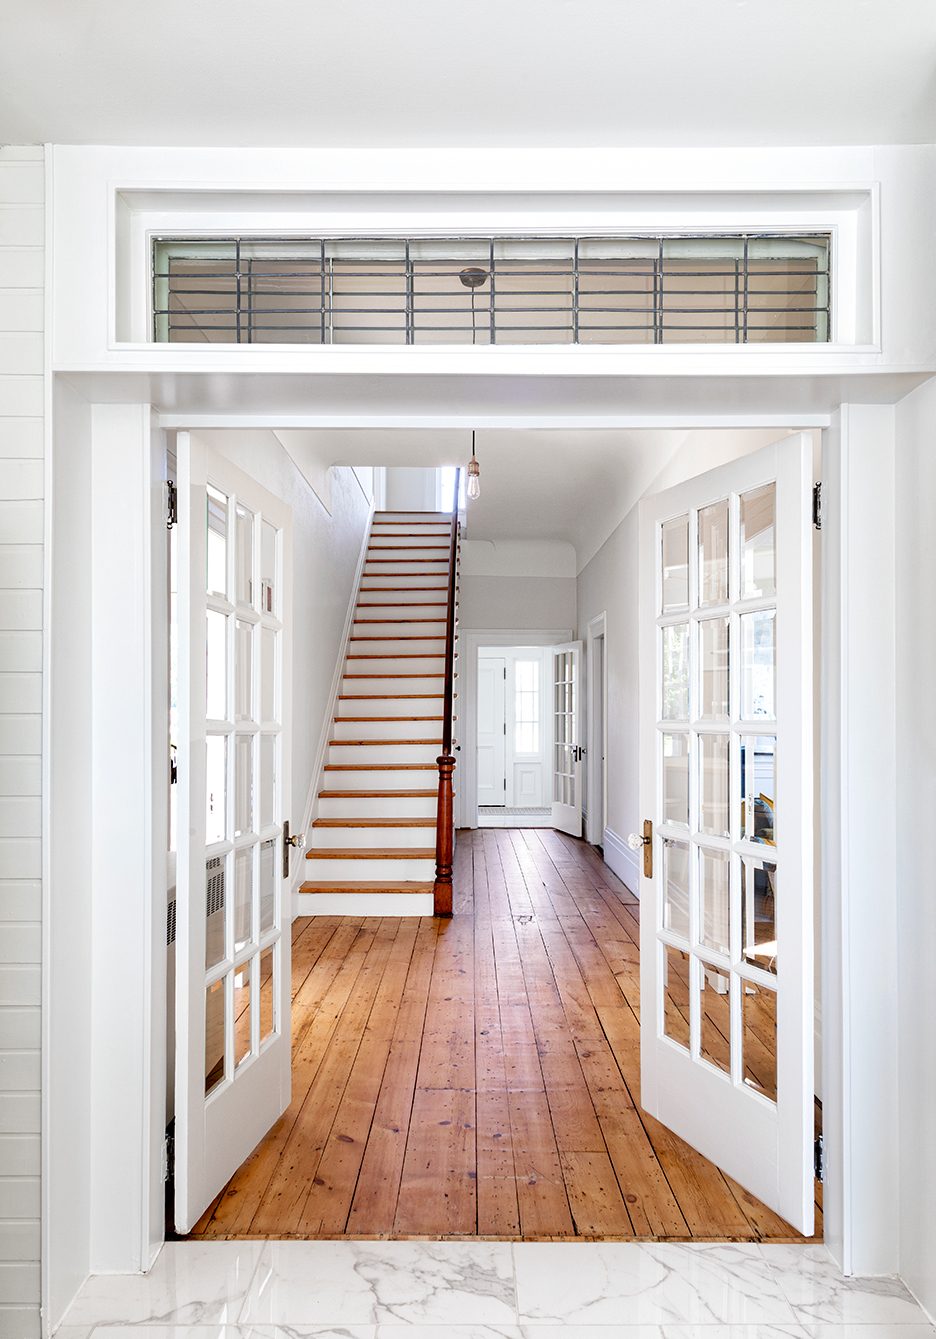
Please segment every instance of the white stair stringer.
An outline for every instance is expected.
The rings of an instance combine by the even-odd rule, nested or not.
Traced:
[[[305,880],[296,899],[297,915],[432,915],[439,757],[443,735],[445,640],[452,516],[444,513],[375,513],[372,520],[314,818],[306,839]]]

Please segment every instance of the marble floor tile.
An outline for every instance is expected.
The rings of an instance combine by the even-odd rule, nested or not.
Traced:
[[[376,1339],[523,1339],[521,1328],[511,1325],[500,1325],[494,1326],[469,1324],[465,1325],[452,1323],[441,1325],[401,1325],[393,1324],[377,1326]]]
[[[784,1295],[793,1307],[797,1320],[803,1324],[900,1325],[925,1322],[926,1317],[903,1283],[897,1278],[843,1278],[825,1247],[820,1245],[802,1247],[765,1244],[761,1249]]]
[[[873,1324],[825,1324],[819,1325],[807,1324],[803,1327],[808,1339],[936,1339],[936,1326],[926,1322],[921,1323]]]
[[[521,1327],[522,1339],[809,1339],[807,1331],[799,1325],[747,1324],[725,1326],[705,1324],[694,1325],[616,1324],[550,1326],[546,1324]]]
[[[516,1244],[515,1249],[520,1324],[677,1324],[795,1324],[796,1317],[756,1245],[702,1245],[617,1243],[545,1244]]]
[[[162,1326],[198,1326],[236,1322],[248,1293],[248,1289],[261,1258],[264,1244],[257,1242],[166,1243],[151,1271],[145,1275],[95,1275],[83,1286],[64,1319],[67,1325],[150,1322]]]
[[[509,1243],[465,1242],[393,1242],[267,1242],[252,1288],[240,1313],[240,1322],[273,1323],[295,1327],[312,1324],[354,1325],[371,1323],[516,1325],[515,1293],[511,1249]]]

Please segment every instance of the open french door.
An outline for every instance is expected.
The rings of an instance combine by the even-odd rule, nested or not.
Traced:
[[[179,433],[179,845],[177,878],[175,1224],[178,1233],[188,1232],[216,1194],[285,1109],[290,1101],[290,981],[288,877],[284,828],[290,793],[290,707],[291,513],[286,506],[197,438]]]
[[[813,772],[811,440],[800,434],[651,497],[640,505],[640,792],[645,831],[629,840],[644,850],[641,908],[641,1083],[643,1107],[806,1235],[813,1231]]]
[[[553,695],[553,781],[551,819],[553,827],[577,837],[582,836],[582,760],[584,756],[582,741],[582,641],[576,641],[551,647]]]

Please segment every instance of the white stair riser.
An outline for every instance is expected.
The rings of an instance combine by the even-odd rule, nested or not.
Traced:
[[[409,534],[405,533],[395,534],[388,531],[373,531],[370,537],[369,547],[380,549],[395,549],[404,545],[408,548],[422,550],[436,550],[440,548],[450,548],[450,536],[444,532],[435,533],[427,530],[426,534]]]
[[[345,668],[346,674],[360,676],[365,675],[369,676],[386,674],[403,675],[417,675],[421,678],[444,678],[444,658],[441,654],[419,659],[410,659],[392,656],[388,659],[380,659],[370,655],[362,655],[360,659],[348,658]],[[387,684],[393,680],[383,680]]]
[[[446,582],[448,578],[448,565],[447,560],[443,562],[429,561],[417,563],[398,559],[391,561],[381,561],[375,564],[368,559],[363,576],[365,583],[373,577],[386,578],[423,576],[427,585]]]
[[[436,512],[414,511],[401,512],[385,511],[375,511],[373,519],[374,524],[388,523],[425,522],[451,523],[451,512]]]
[[[399,672],[399,665],[394,662],[382,662],[383,668],[367,667],[367,662],[355,662],[361,665],[361,669],[353,668],[353,674],[367,676],[363,677],[344,678],[342,682],[342,691],[351,694],[437,693],[443,691],[444,680],[441,672],[430,674],[419,668],[412,672],[420,677],[369,677],[375,675]]]
[[[372,604],[358,605],[355,616],[355,622],[365,619],[384,620],[405,618],[409,619],[416,618],[423,622],[444,623],[447,617],[447,606],[443,598],[436,603],[425,605],[415,603],[418,597],[414,594],[414,603],[396,603],[402,598],[397,594],[393,603],[388,600],[379,599]],[[432,599],[426,595],[425,600]]]
[[[392,883],[404,881],[432,881],[435,876],[435,860],[415,858],[399,859],[349,859],[306,860],[306,877],[311,881],[335,880],[352,882],[365,881],[384,881]]]
[[[405,796],[394,797],[378,796],[363,796],[357,798],[341,797],[320,797],[317,806],[317,818],[420,818],[435,819],[437,808],[436,796],[427,797]],[[379,789],[389,789],[382,780]]]
[[[343,790],[368,790],[377,788],[384,790],[429,789],[438,785],[438,767],[433,762],[431,766],[399,770],[336,770],[323,772],[323,788]]]
[[[441,751],[441,729],[436,743],[391,745],[373,744],[356,745],[340,743],[329,745],[328,762],[337,765],[351,763],[410,763],[417,762],[430,764],[436,761]]]
[[[400,574],[395,578],[384,572],[378,572],[364,581],[359,591],[359,600],[386,599],[391,602],[409,598],[410,590],[414,599],[427,598],[431,596],[447,599],[448,587],[446,573],[441,576],[422,576],[409,573]]]
[[[443,708],[443,697],[394,698],[367,697],[362,700],[339,699],[338,706],[339,717],[361,716],[372,717],[392,716],[399,717],[414,715],[441,715]]]
[[[442,722],[438,720],[413,721],[404,719],[389,721],[378,720],[364,721],[335,720],[333,738],[341,740],[365,737],[372,739],[384,739],[391,740],[405,738],[435,740],[439,738],[442,728]]]
[[[444,564],[447,571],[450,555],[447,545],[441,547],[422,545],[412,545],[408,543],[404,546],[373,545],[369,548],[367,563],[370,564],[374,558],[386,558],[392,560],[392,563],[404,563],[418,560],[422,565],[423,559],[430,559],[434,562]]]
[[[445,617],[437,619],[412,622],[408,617],[406,622],[390,621],[382,622],[369,618],[367,620],[355,619],[352,629],[352,637],[421,637],[436,642],[445,637]]]
[[[389,636],[385,638],[355,635],[349,642],[349,654],[359,656],[386,656],[391,655],[403,659],[423,654],[444,655],[445,647],[445,636],[415,637],[411,640],[404,640]]]
[[[370,849],[391,847],[396,848],[429,848],[435,845],[435,826],[414,828],[312,828],[310,835],[310,848],[316,850],[342,848]]]
[[[350,893],[297,894],[294,899],[295,914],[299,916],[409,917],[420,916],[433,916],[433,893],[414,893],[392,894],[349,892]]]

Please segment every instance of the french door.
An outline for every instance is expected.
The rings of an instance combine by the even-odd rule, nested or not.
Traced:
[[[553,791],[551,820],[554,827],[576,837],[582,835],[582,760],[584,756],[582,741],[582,641],[576,641],[551,647],[553,699]]]
[[[649,498],[640,505],[640,793],[645,832],[630,838],[635,847],[645,843],[641,903],[641,1086],[644,1107],[803,1233],[813,1231],[813,773],[811,440],[800,434]]]
[[[285,505],[193,435],[179,433],[179,825],[177,878],[175,1228],[186,1233],[290,1101],[290,985],[288,877],[284,856],[284,828],[290,792],[290,707],[291,513]]]

